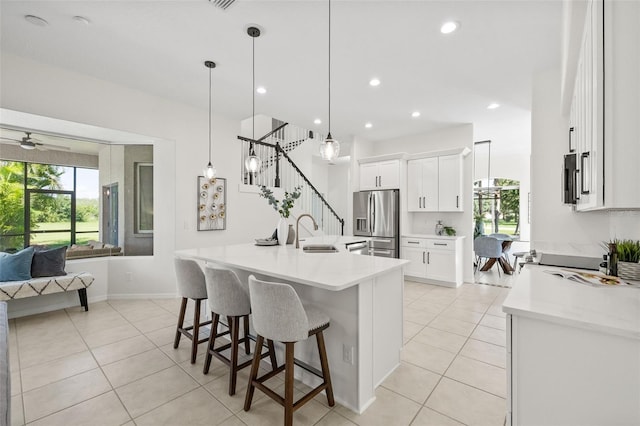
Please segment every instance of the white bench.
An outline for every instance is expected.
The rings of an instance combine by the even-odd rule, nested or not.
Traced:
[[[80,272],[76,273],[68,273],[68,275],[61,276],[34,278],[24,281],[14,281],[0,282],[0,301],[4,301],[16,299],[77,290],[81,304],[88,312],[88,306],[86,289],[94,282],[94,278],[92,274],[85,272]]]

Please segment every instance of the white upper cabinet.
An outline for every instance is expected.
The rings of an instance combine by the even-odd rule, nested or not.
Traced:
[[[438,208],[440,212],[456,212],[463,211],[463,205],[462,201],[463,187],[462,177],[463,173],[463,163],[461,155],[448,155],[438,157],[439,163],[438,181],[439,185]]]
[[[604,209],[640,209],[640,75],[640,50],[637,45],[640,38],[640,1],[589,0],[586,5],[586,17],[584,22],[573,22],[572,26],[585,24],[577,63],[570,110],[570,146],[576,154],[577,172],[577,195],[576,210],[581,211]]]
[[[412,160],[408,161],[407,166],[408,177],[407,184],[407,193],[408,211],[421,211],[425,212],[432,211],[438,211],[438,157],[427,158]]]
[[[400,185],[400,160],[395,159],[383,161],[364,163],[360,164],[360,190],[393,189],[398,189]]]
[[[407,162],[407,208],[409,212],[463,212],[462,196],[463,192],[463,155],[468,151],[458,154],[412,159]]]

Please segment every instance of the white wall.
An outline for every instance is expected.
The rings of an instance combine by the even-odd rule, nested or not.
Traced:
[[[543,252],[549,252],[593,256],[599,256],[604,253],[601,243],[613,238],[629,238],[640,239],[640,211],[597,211],[576,213],[571,206],[561,204],[561,173],[567,146],[566,141],[568,125],[568,118],[562,115],[560,95],[560,70],[550,70],[534,77],[532,107],[531,199],[531,247]]]
[[[270,235],[278,219],[277,213],[255,194],[237,192],[240,181],[241,147],[237,137],[241,123],[214,114],[213,161],[220,177],[227,177],[227,230],[221,231],[197,232],[197,197],[196,178],[206,165],[208,152],[208,112],[149,95],[136,90],[43,64],[2,52],[2,72],[0,76],[0,107],[50,117],[151,136],[162,140],[154,143],[154,206],[155,214],[154,257],[119,258],[111,263],[109,270],[109,294],[124,296],[152,294],[175,294],[175,282],[173,270],[173,252],[178,249],[242,242]],[[24,96],[26,90],[39,96]]]
[[[401,226],[402,232],[409,232],[427,234],[434,234],[437,221],[442,220],[445,225],[455,227],[457,235],[466,237],[463,244],[464,248],[464,266],[463,270],[465,282],[473,282],[473,254],[472,250],[473,228],[473,196],[472,191],[473,179],[473,126],[469,124],[463,124],[435,132],[410,136],[372,143],[368,156],[373,156],[401,152],[406,152],[410,154],[444,150],[465,147],[469,148],[472,152],[464,158],[464,192],[463,196],[465,208],[464,212],[454,213],[410,213],[406,215],[409,223]]]

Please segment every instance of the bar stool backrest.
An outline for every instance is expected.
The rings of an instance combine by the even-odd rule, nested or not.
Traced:
[[[240,316],[249,315],[251,311],[248,289],[244,287],[235,272],[229,269],[206,267],[205,272],[206,285],[209,305],[211,311],[222,316]]]
[[[196,261],[189,259],[175,258],[175,267],[179,297],[194,299],[205,299],[207,296],[204,273]]]
[[[249,279],[249,286],[254,329],[256,333],[267,339],[282,342],[294,342],[307,339],[309,334],[309,322],[304,308],[299,297],[291,285],[286,284],[262,281],[251,275]]]

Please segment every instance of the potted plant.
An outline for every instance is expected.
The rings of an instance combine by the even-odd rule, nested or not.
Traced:
[[[260,196],[267,199],[269,203],[280,215],[280,219],[277,226],[278,245],[283,245],[287,244],[288,240],[292,240],[296,237],[289,238],[289,233],[293,231],[288,224],[286,219],[290,217],[290,211],[296,201],[301,195],[301,187],[297,187],[290,193],[285,191],[283,200],[279,200],[275,198],[273,191],[265,186],[261,185],[260,188]]]
[[[617,271],[620,278],[632,280],[640,280],[640,240],[625,239],[621,240],[616,239],[611,242],[616,245],[617,259]]]

